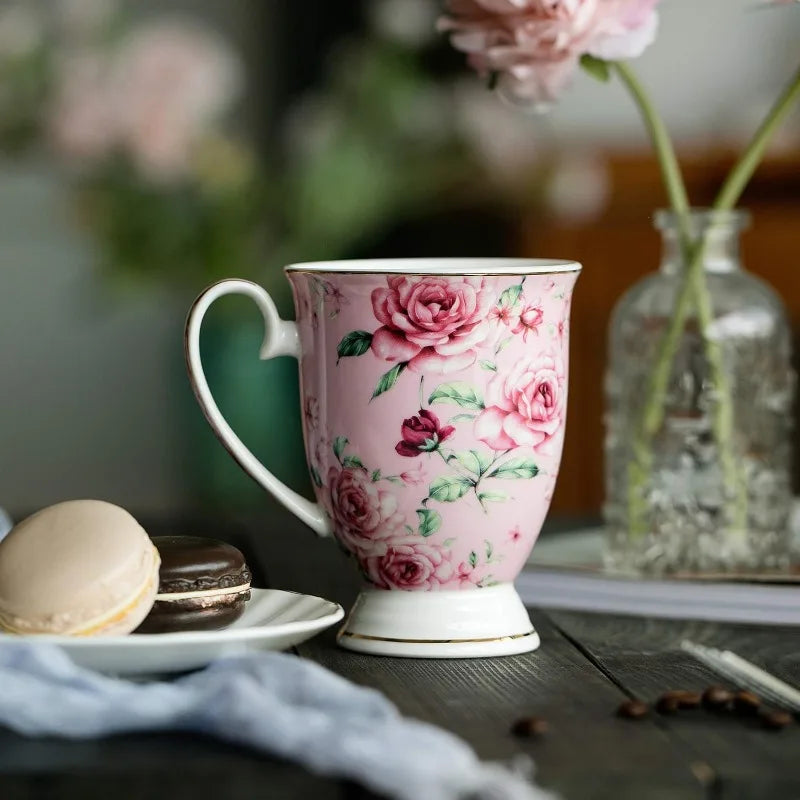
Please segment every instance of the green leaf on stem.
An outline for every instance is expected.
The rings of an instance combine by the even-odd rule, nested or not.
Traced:
[[[374,399],[385,392],[392,388],[396,382],[399,376],[407,366],[407,362],[402,362],[397,364],[391,369],[382,375],[379,380],[374,391],[371,399]]]
[[[485,407],[482,399],[475,389],[467,383],[461,382],[454,382],[439,385],[431,394],[428,400],[429,404],[440,403],[454,404],[464,408],[475,410],[481,410]]]
[[[504,502],[508,500],[508,495],[504,493],[500,492],[487,491],[478,493],[478,498],[481,503],[490,502]]]
[[[515,306],[518,302],[522,292],[522,284],[521,283],[509,287],[502,292],[499,299],[499,306],[502,308],[509,308]]]
[[[459,414],[454,416],[449,419],[449,423],[456,423],[460,422],[471,421],[476,418],[476,414]]]
[[[333,451],[337,459],[341,464],[342,460],[342,454],[346,446],[349,442],[348,438],[344,436],[339,436],[335,438],[332,447]]]
[[[475,551],[471,551],[468,560],[470,565],[474,568],[477,566],[478,560],[478,556]]]
[[[493,554],[493,546],[490,540],[484,540],[486,548],[485,553],[486,551],[486,558],[488,562],[491,559]]]
[[[610,65],[604,60],[595,57],[585,53],[580,60],[580,64],[584,71],[599,81],[605,83],[609,82],[611,75]]]
[[[321,477],[318,471],[315,466],[310,466],[310,473],[313,482],[317,488],[322,488],[323,484]]]
[[[518,457],[501,464],[491,471],[487,477],[491,478],[508,479],[529,479],[534,477],[539,474],[539,469],[537,465],[531,458],[525,457]]]
[[[373,482],[377,482],[381,477],[381,469],[377,469],[372,472],[371,477],[371,481]]]
[[[481,368],[488,371],[497,372],[497,367],[495,363],[484,359],[485,360],[480,360],[479,364]]]
[[[340,342],[337,348],[337,363],[341,358],[348,357],[360,356],[367,352],[370,347],[372,340],[372,334],[366,331],[360,330],[355,330],[345,335]]]
[[[419,532],[421,536],[428,537],[440,529],[442,520],[440,514],[436,511],[425,508],[421,508],[416,511],[419,518]]]
[[[453,502],[464,496],[472,487],[473,483],[467,478],[460,476],[443,476],[434,480],[429,487],[429,498],[435,500],[442,502]]]
[[[349,455],[344,457],[342,463],[344,467],[355,468],[364,468],[364,464],[358,456]]]

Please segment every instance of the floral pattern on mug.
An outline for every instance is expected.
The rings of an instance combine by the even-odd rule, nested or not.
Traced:
[[[420,373],[446,374],[465,369],[476,361],[478,347],[490,335],[490,324],[487,315],[493,303],[491,293],[484,278],[467,276],[455,278],[436,276],[388,276],[388,287],[372,290],[371,300],[374,317],[383,325],[372,333],[360,330],[350,332],[340,341],[337,352],[339,358],[362,355],[369,350],[381,360],[396,365],[380,377],[373,394],[373,399],[392,387],[405,368]]]
[[[443,588],[454,580],[459,581],[451,563],[449,552],[442,547],[414,538],[407,538],[390,543],[383,552],[359,558],[362,570],[367,579],[378,588],[407,590],[414,589],[429,590]]]
[[[513,579],[538,531],[538,516],[519,516],[523,508],[544,506],[555,478],[566,409],[565,338],[573,276],[529,278],[393,275],[351,281],[312,277],[297,294],[300,302],[308,294],[331,321],[341,311],[334,354],[320,326],[306,323],[317,360],[306,361],[308,371],[321,368],[331,397],[345,387],[346,402],[320,413],[321,389],[306,391],[304,409],[312,476],[340,543],[356,560],[365,579],[375,587],[396,590],[472,590]],[[486,516],[488,538],[476,541],[476,527],[457,522],[476,512]],[[364,416],[372,418],[372,433],[365,439],[358,429]],[[327,442],[323,459],[317,445]],[[389,391],[377,408],[372,403]]]
[[[517,363],[506,376],[497,375],[489,382],[486,392],[486,406],[475,422],[475,435],[494,450],[505,450],[527,445],[545,453],[549,442],[561,428],[565,409],[565,370],[560,356],[548,354],[534,359]]]

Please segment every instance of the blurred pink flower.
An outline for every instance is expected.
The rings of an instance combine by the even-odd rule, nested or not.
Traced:
[[[92,161],[106,157],[115,146],[118,138],[118,128],[115,112],[115,105],[107,79],[108,65],[106,59],[95,51],[78,51],[63,59],[59,68],[60,83],[49,121],[50,137],[60,153],[68,158],[83,161]]]
[[[516,102],[545,106],[555,101],[569,83],[583,54],[607,60],[625,60],[639,56],[654,39],[657,27],[656,0],[447,0],[448,15],[439,20],[439,29],[450,32],[453,47],[468,54],[469,64],[482,75],[497,75],[499,92]]]
[[[112,78],[121,101],[118,111],[122,136],[142,170],[153,175],[182,173],[187,168],[192,145],[200,134],[227,109],[238,91],[240,83],[240,65],[224,41],[212,33],[189,22],[175,20],[142,26],[124,41],[117,56]]]
[[[240,85],[241,68],[234,54],[220,37],[190,22],[174,19],[141,26],[124,38],[116,52],[88,51],[65,62],[51,120],[52,139],[65,155],[85,160],[101,158],[113,150],[127,153],[147,177],[160,181],[182,177],[188,170],[193,149],[235,99]]]

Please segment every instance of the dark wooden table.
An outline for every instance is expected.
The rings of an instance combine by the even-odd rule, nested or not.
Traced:
[[[694,711],[632,723],[614,717],[620,701],[632,697],[650,700],[669,688],[701,689],[718,679],[677,649],[682,637],[733,649],[795,684],[800,684],[800,628],[771,627],[641,619],[583,613],[533,610],[532,617],[543,641],[539,651],[522,656],[482,660],[409,660],[360,655],[337,649],[332,630],[299,647],[298,652],[359,683],[380,689],[406,714],[438,724],[462,736],[485,759],[507,760],[522,752],[535,759],[537,780],[568,799],[719,798],[800,798],[800,724],[775,734],[737,719]],[[74,800],[147,800],[151,798],[249,800],[264,798],[360,798],[373,796],[353,784],[310,775],[298,767],[193,735],[137,735],[90,742],[25,739],[0,729],[0,800],[59,798]],[[218,536],[234,542],[246,552],[258,585],[318,594],[348,605],[359,588],[356,572],[331,541],[319,541],[281,511],[256,519],[149,524],[150,533],[176,532]],[[509,734],[510,723],[524,713],[544,716],[550,723],[550,733],[536,740],[518,740]]]

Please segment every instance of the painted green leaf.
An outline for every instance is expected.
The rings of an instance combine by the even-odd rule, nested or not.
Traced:
[[[508,346],[512,340],[513,337],[507,337],[498,344],[495,349],[495,355],[499,354],[504,348]]]
[[[364,468],[364,465],[360,458],[352,455],[344,456],[342,463],[344,467],[357,468]]]
[[[608,82],[611,76],[611,72],[608,62],[585,53],[580,60],[580,64],[584,71],[596,79],[602,82]]]
[[[501,294],[499,300],[499,307],[506,308],[512,307],[518,303],[522,290],[522,284],[516,284],[505,289]]]
[[[345,335],[340,342],[337,348],[338,359],[346,357],[360,356],[367,352],[370,347],[372,340],[372,334],[366,331],[360,330],[355,330]]]
[[[337,460],[342,461],[342,454],[345,448],[349,441],[346,436],[337,436],[332,444],[332,448]]]
[[[318,471],[314,466],[310,466],[310,474],[312,478],[313,483],[319,488],[323,487],[323,483]]]
[[[478,560],[478,556],[476,552],[475,551],[471,551],[471,552],[468,559],[470,564],[473,568],[477,566]]]
[[[391,369],[382,375],[379,380],[374,391],[371,399],[374,399],[390,389],[396,382],[399,376],[407,366],[407,362],[402,362],[397,364]]]
[[[484,359],[479,361],[479,364],[482,369],[489,371],[497,372],[497,366],[492,362]]]
[[[490,472],[488,478],[515,479],[527,479],[535,477],[539,471],[538,467],[534,461],[528,457],[517,457],[503,463]]]
[[[487,491],[478,493],[478,498],[481,503],[488,502],[504,502],[508,500],[508,495],[504,493],[500,492]]]
[[[490,540],[484,540],[486,549],[485,550],[487,560],[491,560],[493,553],[493,546]]]
[[[488,469],[491,463],[491,458],[488,454],[475,450],[457,452],[450,456],[449,461],[455,460],[465,469],[479,477]]]
[[[434,480],[429,487],[429,495],[430,499],[437,500],[441,502],[453,502],[459,499],[471,489],[473,484],[469,479],[459,476],[443,476]]]
[[[425,508],[421,508],[416,511],[419,518],[419,532],[423,537],[427,537],[438,531],[441,526],[441,515],[436,511]]]
[[[377,482],[381,477],[381,469],[377,469],[372,472],[371,477],[371,481],[373,482]]]
[[[444,548],[450,548],[455,541],[456,541],[455,537],[452,537],[445,539],[441,546]]]
[[[449,423],[454,423],[467,421],[471,421],[475,419],[477,415],[473,414],[458,414],[454,416],[449,419]]]
[[[386,479],[392,483],[400,485],[404,485],[403,481],[400,477],[396,476],[387,476]]]
[[[485,407],[482,399],[474,388],[468,384],[463,382],[453,382],[439,385],[431,394],[428,401],[430,404],[439,403],[445,403],[454,404],[464,408],[475,410],[481,410]]]

